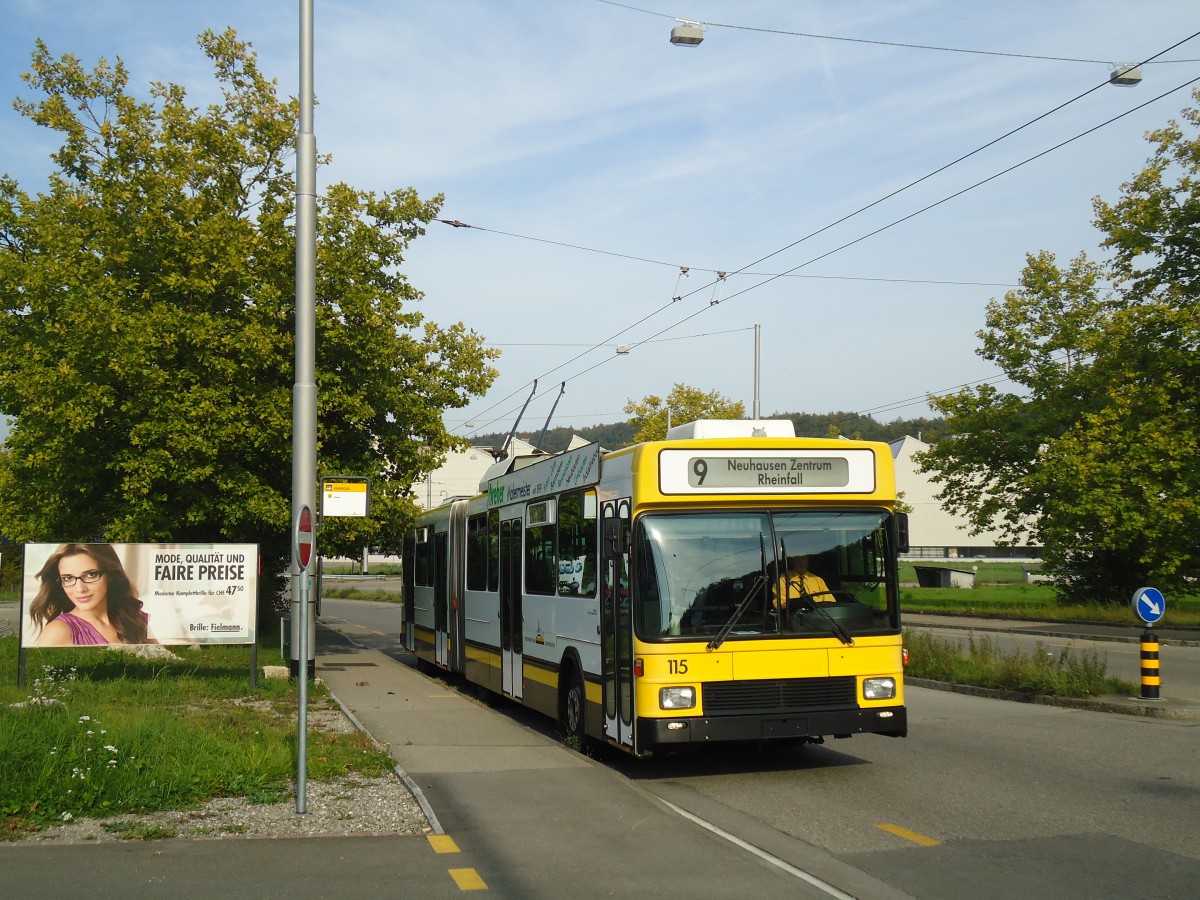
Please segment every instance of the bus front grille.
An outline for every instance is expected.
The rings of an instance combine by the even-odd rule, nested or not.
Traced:
[[[856,705],[856,677],[843,677],[710,682],[702,684],[702,699],[704,714],[709,716],[779,712],[801,712],[835,708],[852,707]]]

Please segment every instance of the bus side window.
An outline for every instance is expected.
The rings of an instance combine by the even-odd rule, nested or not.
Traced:
[[[468,590],[482,591],[487,589],[488,577],[488,549],[487,514],[478,514],[469,518],[467,524],[467,533],[466,586]]]
[[[488,512],[487,527],[488,558],[489,562],[488,571],[487,590],[492,593],[497,593],[499,589],[499,540],[500,530],[498,510],[493,509]]]
[[[431,538],[432,527],[428,526],[416,528],[415,535],[414,568],[414,584],[421,586],[433,586],[433,542]]]
[[[525,592],[531,594],[557,594],[557,561],[556,556],[557,534],[554,499],[529,504],[526,511],[525,544]]]
[[[594,597],[596,592],[598,543],[597,538],[597,508],[595,491],[588,491],[561,496],[558,507],[558,594],[565,596],[581,596]]]

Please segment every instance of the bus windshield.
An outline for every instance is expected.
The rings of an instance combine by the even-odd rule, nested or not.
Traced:
[[[883,511],[790,510],[688,514],[653,513],[639,517],[633,534],[633,596],[637,632],[643,640],[708,639],[720,633],[718,641],[772,637],[834,637],[851,644],[855,635],[895,632],[899,627],[889,512]]]

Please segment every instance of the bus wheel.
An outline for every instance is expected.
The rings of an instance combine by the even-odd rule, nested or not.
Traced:
[[[582,752],[586,749],[585,706],[585,697],[582,679],[577,669],[573,668],[563,701],[562,718],[560,724],[565,741]]]

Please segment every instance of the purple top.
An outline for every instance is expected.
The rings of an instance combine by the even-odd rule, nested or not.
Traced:
[[[63,612],[57,618],[63,620],[69,627],[72,639],[72,645],[77,646],[108,645],[108,640],[88,621],[69,612]],[[148,624],[148,614],[141,612],[140,614],[144,622]]]

